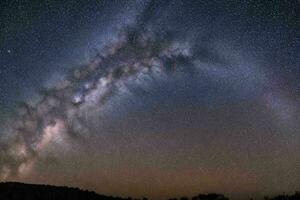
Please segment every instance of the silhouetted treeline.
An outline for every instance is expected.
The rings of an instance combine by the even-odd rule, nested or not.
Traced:
[[[295,194],[291,195],[285,194],[279,195],[275,197],[267,197],[269,196],[264,197],[264,200],[300,200],[300,192],[295,192]]]
[[[25,184],[21,183],[9,182],[7,183],[0,183],[0,200],[125,200],[125,198],[114,197],[108,196],[100,195],[94,192],[81,190],[77,188],[61,187],[45,185]]]
[[[210,194],[200,194],[197,196],[192,197],[192,200],[229,200],[228,198],[221,194],[218,194],[212,193]]]
[[[191,198],[184,197],[178,198],[180,199],[174,198],[168,200],[229,200],[228,198],[221,194],[211,193],[207,194],[200,194]]]
[[[221,194],[211,193],[208,194],[199,194],[198,196],[194,196],[190,198],[184,197],[178,198],[172,198],[168,200],[228,200],[230,199]],[[299,192],[295,192],[295,193],[291,195],[285,194],[279,195],[274,197],[270,197],[266,196],[262,199],[265,200],[300,200],[300,194]],[[252,197],[250,200],[254,200]]]
[[[77,188],[61,187],[45,185],[28,184],[12,182],[8,182],[6,183],[0,183],[0,200],[139,200],[141,199],[131,198],[132,197],[124,198],[116,197],[100,195],[94,192],[83,190]],[[210,193],[208,194],[200,194],[191,198],[185,197],[168,199],[171,200],[230,200],[222,194]],[[300,193],[296,192],[295,194],[290,195],[284,194],[273,197],[264,197],[263,200],[300,200]],[[143,198],[142,200],[147,200],[147,198]]]

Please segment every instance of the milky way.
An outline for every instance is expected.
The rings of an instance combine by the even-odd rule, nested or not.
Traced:
[[[132,23],[123,23],[116,28],[100,47],[93,51],[88,60],[76,66],[68,67],[67,71],[35,96],[17,106],[14,115],[6,119],[2,126],[0,138],[0,181],[15,180],[56,184],[72,184],[111,194],[130,195],[140,195],[144,194],[160,198],[180,192],[193,193],[198,190],[223,192],[235,195],[253,194],[261,195],[261,192],[278,192],[281,186],[276,183],[281,181],[285,190],[292,190],[299,186],[299,170],[296,166],[299,161],[299,142],[300,116],[299,93],[293,77],[289,80],[283,74],[277,75],[275,66],[266,55],[252,56],[260,51],[244,43],[241,48],[232,48],[232,33],[227,40],[212,37],[205,30],[210,23],[205,22],[201,25],[191,21],[188,13],[182,18],[191,28],[186,32],[181,30],[184,24],[178,25],[174,19],[168,24],[170,16],[175,16],[172,3],[168,6],[162,4],[172,15],[166,16],[153,8],[161,4],[152,2],[148,4]],[[66,171],[61,179],[58,172],[60,168]],[[230,180],[230,176],[236,176],[238,181]],[[50,174],[55,174],[50,179],[44,179]],[[151,176],[153,182],[146,182]],[[282,171],[283,175],[274,176]]]
[[[6,158],[3,160],[9,160],[2,167],[2,177],[5,178],[11,173],[21,175],[28,172],[39,155],[48,146],[55,142],[64,144],[64,134],[72,138],[84,137],[92,133],[89,126],[89,119],[94,112],[101,112],[107,101],[116,93],[130,91],[130,85],[132,81],[135,84],[144,84],[141,82],[151,82],[175,70],[181,65],[191,62],[192,52],[190,45],[183,42],[167,40],[161,40],[151,32],[143,32],[132,29],[121,31],[115,41],[108,44],[90,62],[74,70],[70,75],[70,79],[63,80],[47,91],[40,102],[33,106],[23,103],[18,109],[17,123],[14,123],[11,134],[17,138],[3,153]]]

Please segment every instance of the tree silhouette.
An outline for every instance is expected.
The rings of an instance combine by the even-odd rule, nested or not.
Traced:
[[[97,194],[97,193],[77,188],[61,187],[45,185],[39,185],[11,182],[5,183],[0,183],[0,200],[132,200],[133,198],[130,197],[126,198],[107,196]],[[182,200],[230,200],[222,194],[210,193],[208,194],[200,194],[196,196],[189,198],[184,196],[179,199]],[[267,200],[300,200],[300,192],[295,192],[294,194],[290,195],[284,193],[280,195],[274,197],[270,197],[266,196],[262,199]],[[168,200],[179,200],[176,198],[172,198]],[[145,196],[141,200],[148,200]],[[135,198],[134,200],[140,200]]]

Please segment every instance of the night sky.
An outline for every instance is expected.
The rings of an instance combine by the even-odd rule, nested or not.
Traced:
[[[289,193],[300,189],[300,2],[295,0],[271,0],[219,1],[213,0],[183,1],[101,1],[1,0],[0,8],[0,180],[71,186],[92,190],[102,194],[118,196],[148,197],[152,199],[159,199],[210,192],[222,193],[234,199],[257,197],[285,192]]]

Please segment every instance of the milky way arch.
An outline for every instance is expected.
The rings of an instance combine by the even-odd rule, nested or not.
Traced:
[[[62,143],[67,137],[73,139],[85,137],[86,135],[91,134],[87,120],[87,113],[98,112],[115,93],[121,92],[126,90],[130,92],[129,81],[154,81],[162,76],[175,70],[183,64],[192,65],[192,46],[188,42],[175,40],[170,36],[166,37],[155,33],[151,31],[139,31],[132,28],[128,28],[120,31],[117,38],[111,41],[92,58],[89,63],[83,65],[71,71],[66,79],[55,84],[55,86],[42,92],[42,99],[34,106],[24,103],[20,104],[17,110],[17,116],[13,121],[9,121],[9,135],[9,143],[2,147],[1,154],[2,163],[1,170],[1,179],[5,179],[12,175],[17,176],[25,174],[29,172],[44,150],[52,143]]]
[[[119,31],[116,37],[110,41],[91,58],[89,62],[69,71],[65,79],[55,83],[53,87],[47,89],[40,94],[41,100],[35,104],[23,103],[19,105],[16,116],[12,119],[8,120],[1,146],[1,164],[0,169],[1,180],[13,177],[26,177],[32,170],[37,162],[45,157],[50,148],[67,148],[71,145],[75,145],[79,141],[85,140],[95,133],[99,134],[92,125],[99,123],[99,116],[101,112],[105,112],[106,106],[114,96],[130,94],[137,92],[132,85],[137,85],[142,92],[148,93],[147,84],[157,83],[175,72],[182,71],[192,76],[197,70],[210,76],[217,81],[222,78],[236,80],[245,85],[249,82],[249,87],[240,88],[242,90],[251,90],[251,87],[259,87],[264,91],[264,84],[267,80],[263,73],[247,66],[232,66],[229,61],[212,52],[200,50],[189,40],[176,37],[169,32],[161,32],[150,29],[137,29],[133,27],[128,27]],[[281,119],[288,118],[289,123],[296,124],[295,117],[297,109],[293,110],[290,103],[286,102],[275,93],[268,93],[261,97],[261,101]],[[206,54],[210,54],[211,60],[204,59]]]

